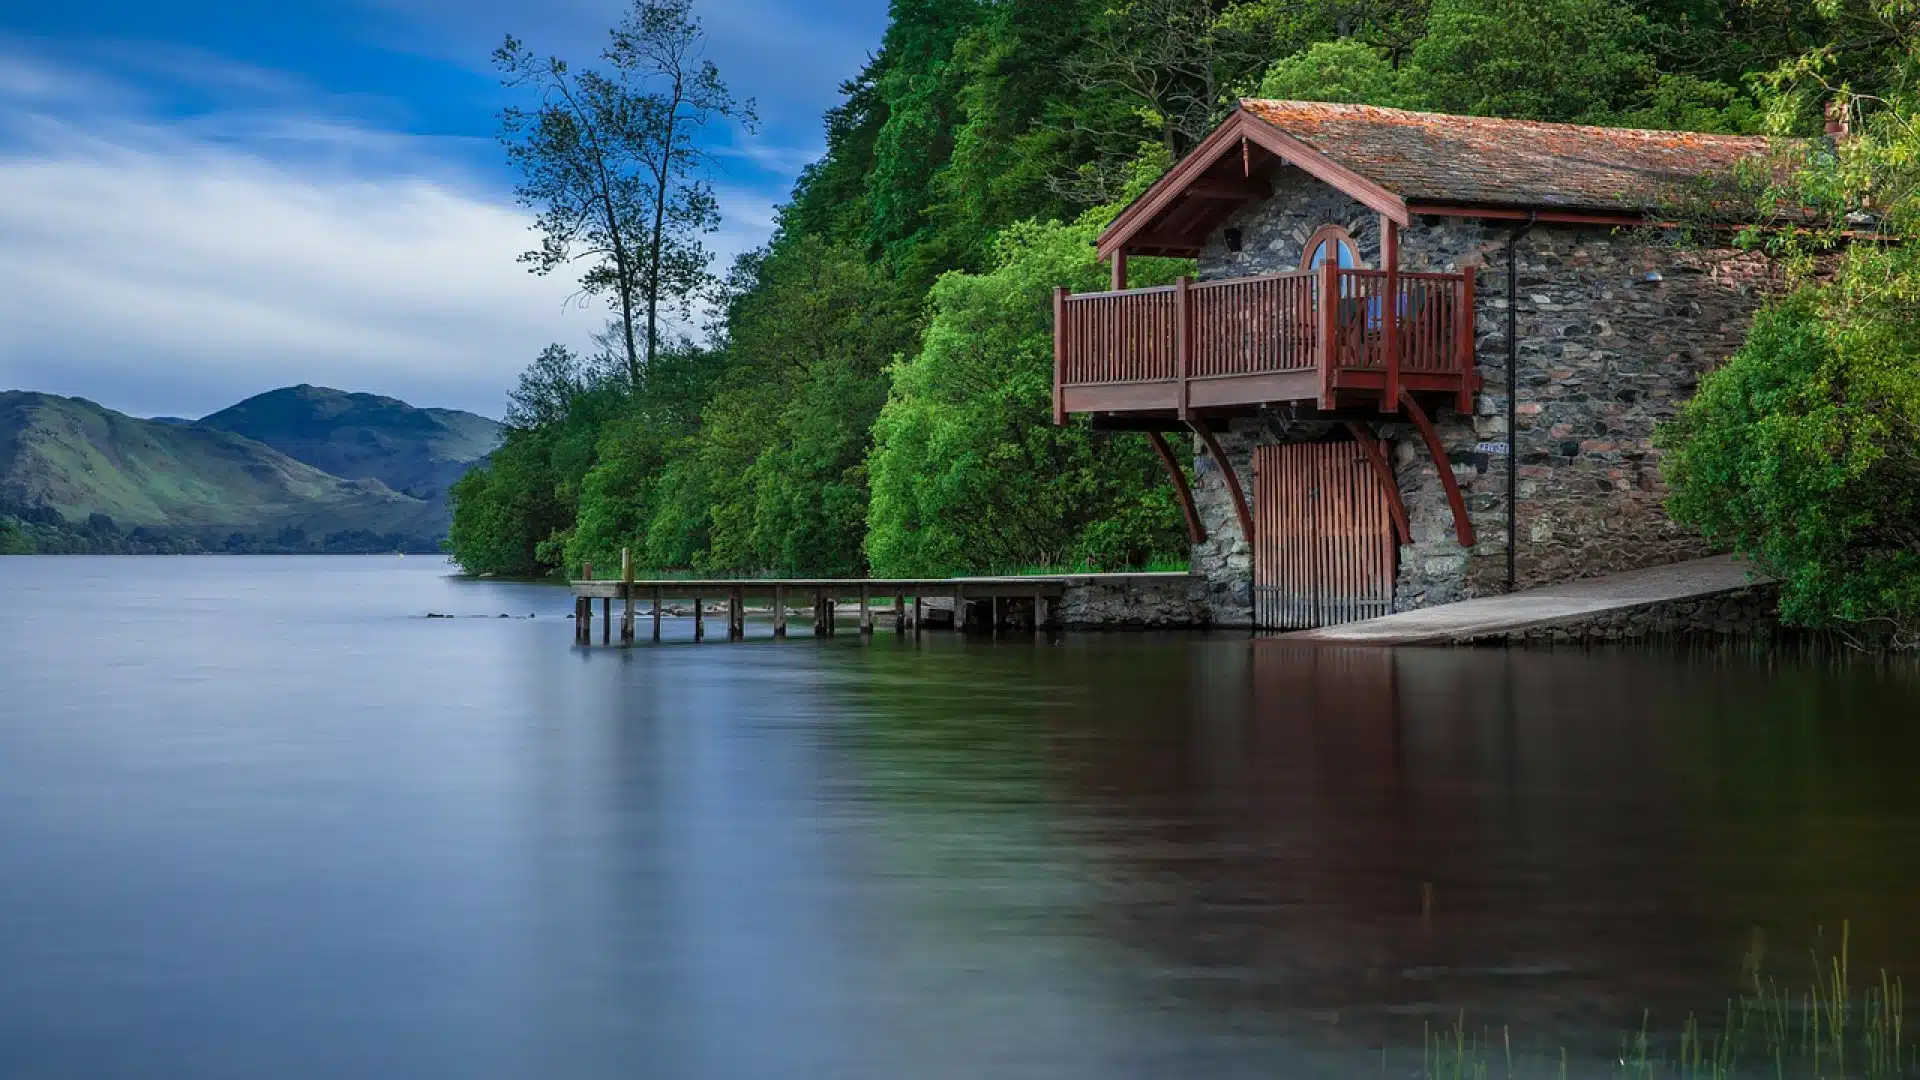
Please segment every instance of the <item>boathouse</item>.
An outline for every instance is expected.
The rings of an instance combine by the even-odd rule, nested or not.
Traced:
[[[1741,343],[1772,274],[1760,255],[1680,245],[1661,225],[1688,184],[1767,153],[1766,139],[1541,123],[1321,103],[1249,100],[1116,219],[1097,242],[1113,269],[1111,292],[1055,296],[1054,421],[1088,413],[1099,428],[1142,432],[1158,446],[1181,497],[1212,623],[1291,630],[1707,555],[1699,539],[1667,519],[1654,430]],[[1168,287],[1127,289],[1128,256],[1194,258],[1197,274]],[[1165,442],[1168,433],[1194,442],[1192,487]]]

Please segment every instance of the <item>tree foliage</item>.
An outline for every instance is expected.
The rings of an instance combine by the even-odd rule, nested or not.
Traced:
[[[1531,118],[1712,130],[1818,133],[1823,103],[1843,88],[1880,112],[1907,87],[1902,5],[1884,0],[1276,0],[899,0],[877,51],[825,119],[825,154],[802,173],[767,245],[739,260],[714,292],[714,322],[701,344],[665,339],[643,349],[616,331],[598,359],[551,352],[537,360],[517,393],[505,446],[457,489],[452,553],[467,569],[522,573],[616,563],[621,547],[655,569],[839,574],[979,571],[1040,563],[1131,566],[1185,549],[1170,489],[1144,439],[1049,423],[1050,289],[1100,285],[1090,241],[1102,223],[1249,93]],[[1856,300],[1823,292],[1774,313],[1723,383],[1710,383],[1676,440],[1676,468],[1719,485],[1765,464],[1710,430],[1779,419],[1753,402],[1823,400],[1794,381],[1821,371],[1859,405],[1821,430],[1857,453],[1885,450],[1835,490],[1861,494],[1901,464],[1895,433],[1867,421],[1896,397],[1893,330],[1847,336],[1831,312]],[[595,198],[608,223],[644,237],[655,220],[696,239],[710,216],[645,216],[662,189],[637,140],[607,139],[660,109],[608,119],[594,94],[551,111],[554,74],[515,45],[505,55],[540,89],[542,106],[519,117],[515,147],[549,238],[535,259],[591,260],[586,286],[616,295],[624,272],[605,270],[611,240],[592,232]],[[1904,167],[1899,140],[1877,139],[1878,155],[1851,154],[1777,203],[1816,198],[1851,207],[1872,187],[1884,222],[1896,221],[1885,176]],[[1703,493],[1691,514],[1717,536],[1761,550],[1760,518],[1706,519],[1750,503]],[[636,101],[664,67],[619,60],[616,34],[599,93],[609,102]],[[1861,263],[1847,290],[1877,274],[1896,297],[1907,279],[1889,263]],[[620,164],[632,186],[599,191],[593,148]],[[634,12],[663,10],[697,28],[684,2],[641,3]],[[1176,274],[1178,266],[1135,261],[1138,283]],[[1811,250],[1826,242],[1792,227],[1781,232]],[[598,86],[561,66],[567,88]],[[1817,355],[1794,351],[1828,334]],[[722,95],[709,115],[732,116]]]
[[[1063,428],[1051,424],[1052,336],[1050,294],[1056,284],[1089,291],[1099,288],[1101,272],[1090,245],[1109,214],[1094,213],[1072,225],[1024,223],[1002,234],[998,265],[987,273],[946,275],[932,289],[932,318],[920,352],[893,367],[891,395],[876,424],[868,555],[877,573],[910,576],[1036,565],[1087,565],[1108,569],[1139,565],[1158,557],[1176,557],[1185,545],[1178,515],[1153,454],[1139,437],[1094,432],[1083,421]],[[1143,285],[1172,273],[1144,260],[1135,271]]]
[[[1675,490],[1670,505],[1676,518],[1749,557],[1783,583],[1783,615],[1799,624],[1820,627],[1884,626],[1910,645],[1920,645],[1920,335],[1912,293],[1920,270],[1905,253],[1872,252],[1853,255],[1840,283],[1803,291],[1763,313],[1745,347],[1727,366],[1711,374],[1667,433],[1666,473]],[[1877,278],[1882,288],[1862,287]]]
[[[1774,120],[1804,117],[1809,101],[1835,101],[1859,130],[1854,136],[1771,169],[1759,198],[1764,226],[1748,230],[1743,240],[1785,256],[1802,278],[1800,289],[1762,313],[1745,347],[1723,368],[1704,378],[1699,394],[1663,433],[1675,517],[1750,558],[1783,583],[1782,615],[1802,625],[1866,633],[1920,648],[1920,253],[1920,101],[1919,26],[1880,18],[1895,12],[1892,4],[1835,5],[1828,15],[1860,36],[1789,58],[1769,74]]]
[[[521,179],[516,190],[522,204],[534,210],[541,244],[521,257],[540,275],[583,261],[581,288],[586,295],[610,294],[615,316],[613,330],[629,379],[636,384],[662,348],[662,308],[684,315],[709,281],[710,254],[700,238],[718,228],[719,209],[704,170],[708,160],[699,138],[715,120],[733,120],[750,129],[754,123],[753,104],[734,100],[713,64],[702,57],[705,35],[689,0],[635,0],[600,56],[607,70],[577,69],[561,58],[538,56],[510,35],[492,56],[504,84],[534,97],[532,109],[510,106],[501,113],[501,138]]]

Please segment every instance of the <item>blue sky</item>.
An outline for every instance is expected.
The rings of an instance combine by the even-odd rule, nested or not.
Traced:
[[[494,136],[494,112],[507,100],[488,67],[488,53],[510,31],[536,50],[584,60],[597,52],[624,5],[618,0],[318,0],[159,2],[155,0],[0,0],[0,386],[84,396],[137,415],[202,415],[258,391],[302,381],[386,393],[415,402],[498,414],[515,373],[549,340],[584,346],[604,315],[569,303],[570,281],[531,278],[513,259],[531,241]],[[885,23],[885,0],[698,0],[713,58],[737,93],[755,97],[764,123],[755,136],[729,127],[711,134],[726,225],[711,241],[724,261],[763,240],[796,174],[822,150],[821,116],[877,44]]]

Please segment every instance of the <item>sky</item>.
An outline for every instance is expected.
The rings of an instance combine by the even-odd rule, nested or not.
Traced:
[[[536,51],[584,62],[598,53],[626,4],[611,0],[0,0],[0,386],[85,397],[133,415],[201,416],[266,389],[306,382],[499,416],[517,373],[550,341],[585,348],[606,317],[598,302],[582,307],[570,276],[532,277],[514,258],[534,242],[495,134],[497,109],[512,100],[489,67],[489,53],[509,31]],[[755,98],[762,123],[755,134],[728,125],[709,134],[725,224],[708,242],[719,254],[715,269],[763,241],[798,172],[823,151],[822,115],[880,42],[886,0],[697,0],[713,59],[736,94]]]

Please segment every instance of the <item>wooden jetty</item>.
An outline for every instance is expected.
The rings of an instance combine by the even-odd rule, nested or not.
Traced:
[[[592,644],[594,600],[601,601],[601,644],[613,644],[617,619],[619,643],[634,643],[640,602],[646,602],[652,640],[660,641],[662,620],[671,602],[690,602],[695,642],[706,638],[706,606],[713,601],[725,601],[726,640],[743,640],[749,600],[770,608],[774,638],[786,637],[793,612],[810,613],[812,632],[819,637],[836,634],[843,602],[857,602],[858,632],[871,635],[883,618],[896,633],[917,632],[926,624],[927,600],[949,601],[953,630],[1001,629],[1019,621],[1038,631],[1058,627],[1059,601],[1071,586],[1114,581],[1189,577],[1187,573],[1099,574],[925,578],[727,578],[696,580],[634,579],[630,561],[625,559],[620,579],[593,579],[591,566],[583,567],[583,578],[572,582],[576,644]]]

